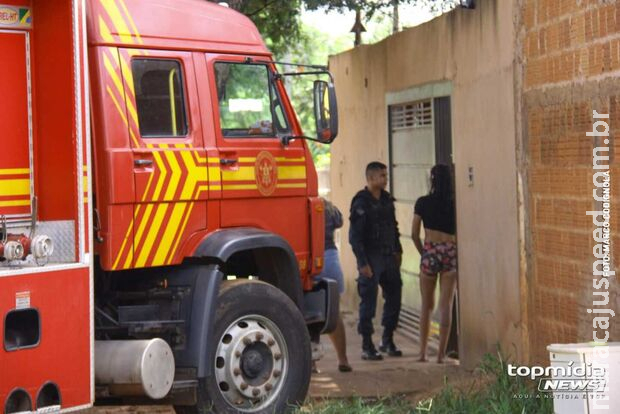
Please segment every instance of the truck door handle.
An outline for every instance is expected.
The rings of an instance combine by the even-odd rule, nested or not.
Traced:
[[[151,166],[153,163],[153,161],[148,159],[138,159],[134,160],[134,165],[140,167]]]
[[[220,159],[220,164],[226,166],[228,166],[236,164],[238,161],[238,159],[232,159],[222,158],[224,159]]]

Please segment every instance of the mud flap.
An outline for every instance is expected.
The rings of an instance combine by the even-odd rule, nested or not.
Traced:
[[[316,333],[320,334],[331,333],[336,329],[339,313],[339,296],[338,285],[336,281],[329,279],[319,279],[315,284],[312,291],[304,293],[304,317],[311,332],[311,336]]]

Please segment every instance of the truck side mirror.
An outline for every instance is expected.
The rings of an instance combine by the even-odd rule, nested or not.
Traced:
[[[317,80],[314,83],[313,97],[314,95],[314,111],[316,126],[317,139],[322,143],[328,144],[334,141],[338,133],[338,114],[336,96],[334,85],[325,81]]]

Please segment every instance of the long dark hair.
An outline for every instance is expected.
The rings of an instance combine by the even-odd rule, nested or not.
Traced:
[[[454,196],[451,169],[447,164],[438,164],[431,168],[431,184],[430,195],[446,202],[453,201]]]

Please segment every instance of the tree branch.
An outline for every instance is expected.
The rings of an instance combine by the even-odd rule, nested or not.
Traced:
[[[251,17],[259,13],[268,8],[276,2],[278,0],[272,0],[267,2],[264,2],[264,6],[260,8],[255,11],[250,13],[246,13],[247,17]]]

